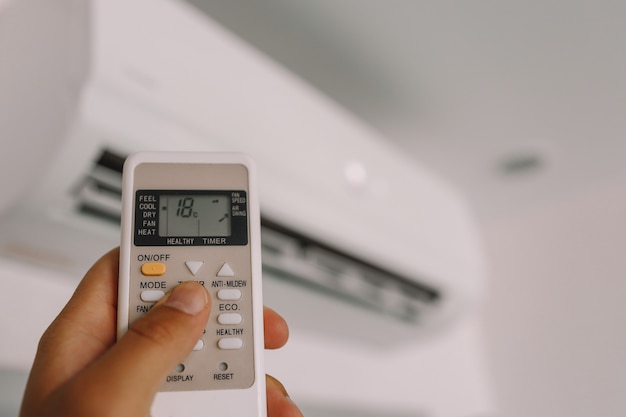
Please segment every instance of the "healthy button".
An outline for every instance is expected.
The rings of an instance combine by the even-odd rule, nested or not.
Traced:
[[[218,345],[219,349],[224,350],[237,350],[242,348],[243,347],[243,343],[242,339],[238,338],[223,338],[218,341]]]

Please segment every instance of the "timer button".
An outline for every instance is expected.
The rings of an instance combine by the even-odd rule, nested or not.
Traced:
[[[149,262],[141,265],[141,273],[145,276],[160,276],[165,274],[166,270],[166,266],[164,263],[156,262]]]
[[[203,265],[204,261],[186,261],[185,264],[189,271],[193,276],[195,276]]]

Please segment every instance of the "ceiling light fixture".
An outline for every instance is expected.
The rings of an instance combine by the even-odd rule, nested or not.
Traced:
[[[362,162],[354,160],[347,163],[344,168],[344,174],[345,178],[349,185],[360,188],[365,186],[368,180],[368,174],[367,170],[365,166]]]

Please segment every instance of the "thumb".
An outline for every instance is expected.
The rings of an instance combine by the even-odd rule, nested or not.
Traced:
[[[190,352],[201,336],[207,322],[211,304],[209,294],[203,286],[191,281],[182,283],[176,287],[161,300],[144,316],[131,325],[128,331],[110,351],[85,372],[79,383],[83,386],[92,386],[99,391],[102,398],[116,398],[115,404],[110,403],[105,406],[119,408],[111,411],[110,415],[149,415],[149,410],[157,390],[167,376]]]

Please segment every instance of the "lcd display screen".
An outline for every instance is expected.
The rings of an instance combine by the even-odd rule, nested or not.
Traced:
[[[195,237],[199,236],[212,237],[227,237],[231,235],[231,196],[218,194],[164,194],[159,196],[159,237]]]

